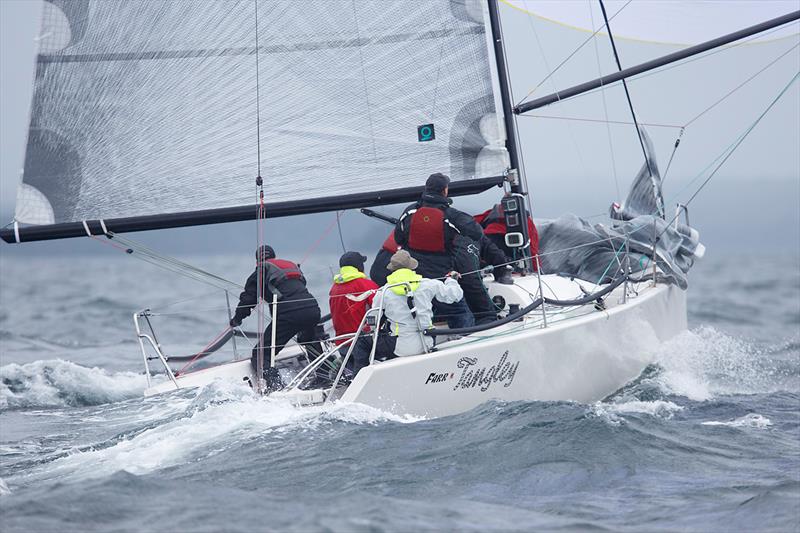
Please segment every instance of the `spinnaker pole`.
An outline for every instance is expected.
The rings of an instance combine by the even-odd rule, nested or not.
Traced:
[[[800,19],[800,10],[798,10],[708,41],[678,51],[602,77],[577,85],[531,101],[521,103],[513,108],[513,113],[520,114],[543,107],[628,78],[696,55],[757,34]]]
[[[508,232],[518,232],[522,234],[522,246],[518,248],[528,271],[533,270],[530,255],[530,239],[527,222],[528,216],[525,199],[528,193],[525,187],[525,178],[520,160],[519,149],[519,140],[516,126],[512,99],[510,92],[510,83],[503,42],[500,20],[499,4],[497,0],[488,0],[491,34],[500,91],[506,137],[506,148],[509,154],[510,165],[509,174],[510,189],[517,201],[513,202],[508,199],[504,199],[503,205],[505,213],[505,220]],[[517,209],[517,214],[508,212],[511,205]],[[513,220],[517,220],[518,224],[514,227]]]

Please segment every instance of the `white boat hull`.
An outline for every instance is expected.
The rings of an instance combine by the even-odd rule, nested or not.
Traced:
[[[492,399],[507,401],[566,401],[589,402],[601,400],[637,377],[652,360],[659,345],[687,328],[685,292],[672,285],[649,288],[636,298],[602,311],[593,310],[590,314],[550,324],[547,328],[527,329],[493,337],[476,343],[464,343],[423,356],[399,358],[363,369],[341,398],[342,401],[358,402],[391,412],[429,417],[439,417],[463,412]]]
[[[427,417],[439,417],[463,412],[489,400],[514,401],[566,401],[591,402],[603,399],[637,377],[653,360],[660,344],[687,329],[685,291],[672,285],[645,286],[638,296],[620,304],[624,288],[619,287],[605,298],[606,309],[598,310],[591,305],[567,309],[547,309],[548,323],[544,328],[540,311],[535,311],[520,321],[444,343],[433,353],[394,359],[363,368],[341,397],[340,401],[363,403],[389,412]],[[240,360],[187,374],[147,389],[146,396],[180,388],[202,386],[216,379],[243,381],[253,378],[249,360]],[[513,287],[489,283],[491,294],[502,294],[507,302],[524,306],[532,300],[537,278],[519,278]],[[557,276],[543,276],[546,296],[565,299],[582,295],[577,283]],[[303,404],[320,402],[324,395],[295,390],[278,394]],[[585,289],[595,291],[595,286],[581,282]]]

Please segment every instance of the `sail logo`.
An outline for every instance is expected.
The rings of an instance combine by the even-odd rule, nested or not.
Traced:
[[[519,361],[515,362],[508,361],[509,353],[507,349],[502,355],[496,364],[487,366],[477,367],[478,359],[473,357],[463,357],[457,361],[457,365],[462,371],[458,381],[453,388],[453,390],[474,388],[479,387],[482,392],[486,392],[493,384],[502,384],[506,388],[512,384],[520,363]]]
[[[431,141],[435,139],[435,133],[434,124],[425,124],[418,126],[417,130],[418,136],[418,141],[421,142]]]

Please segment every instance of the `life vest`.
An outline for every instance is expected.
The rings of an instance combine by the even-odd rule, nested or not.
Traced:
[[[286,279],[303,279],[303,276],[299,266],[292,262],[287,260],[278,259],[272,258],[274,259],[268,259],[266,262],[278,268]]]
[[[433,253],[447,253],[447,245],[445,228],[447,223],[445,218],[444,213],[441,209],[433,207],[418,207],[407,212],[406,216],[410,216],[410,221],[407,226],[408,227],[407,238],[408,248],[415,251]]]

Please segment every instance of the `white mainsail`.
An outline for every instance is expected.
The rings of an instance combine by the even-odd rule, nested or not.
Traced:
[[[253,181],[258,167],[256,143],[260,126],[261,164],[267,202],[283,202],[421,185],[430,172],[442,171],[459,180],[502,175],[507,163],[504,157],[485,158],[476,166],[479,152],[496,139],[484,139],[485,121],[502,121],[487,34],[488,17],[484,3],[460,0],[362,0],[221,0],[83,1],[45,0],[23,183],[15,217],[19,223],[47,224],[201,211],[255,204]],[[257,77],[256,33],[259,64]]]

